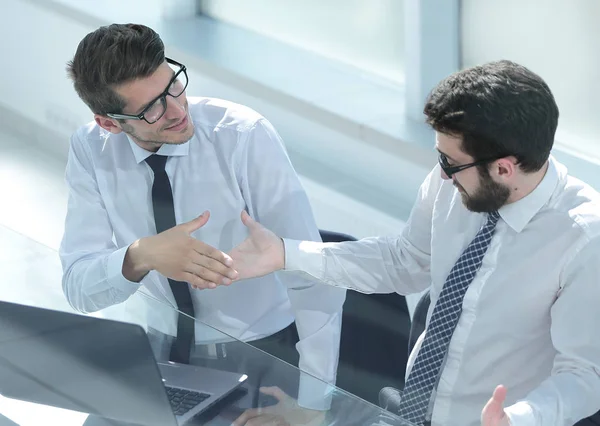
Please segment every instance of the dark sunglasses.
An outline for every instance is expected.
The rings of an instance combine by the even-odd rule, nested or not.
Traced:
[[[452,166],[449,164],[448,159],[445,154],[440,152],[438,161],[439,161],[440,166],[448,178],[450,178],[455,174],[461,171],[475,166],[480,165],[486,164],[497,160],[504,157],[493,158],[481,160],[474,162],[462,165]]]

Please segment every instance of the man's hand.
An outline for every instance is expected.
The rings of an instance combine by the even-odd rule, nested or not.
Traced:
[[[151,270],[155,270],[168,278],[189,283],[195,288],[214,288],[218,285],[228,285],[239,276],[232,266],[234,262],[227,254],[192,237],[192,233],[206,224],[211,214],[206,211],[200,216],[188,222],[176,226],[154,236],[143,238],[133,243],[128,249],[123,266],[123,274],[128,280],[138,282]]]
[[[507,390],[503,385],[499,385],[495,389],[491,398],[487,403],[484,408],[481,415],[481,422],[482,426],[510,426],[510,421],[504,410],[504,403],[506,396]]]
[[[247,410],[233,422],[232,426],[316,426],[321,425],[325,417],[325,412],[307,409],[300,407],[294,399],[289,396],[278,387],[263,387],[259,389],[261,393],[275,397],[278,401],[277,405],[263,408],[256,408]]]
[[[235,268],[239,274],[238,279],[260,277],[283,268],[284,266],[284,248],[283,241],[272,232],[253,220],[245,210],[241,215],[241,219],[244,224],[249,230],[249,236],[239,245],[233,249],[229,254],[233,260]]]

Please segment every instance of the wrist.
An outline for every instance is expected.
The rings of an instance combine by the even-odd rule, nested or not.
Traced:
[[[150,254],[150,249],[152,237],[145,237],[139,239],[133,243],[130,247],[130,249],[133,249],[133,257],[134,263],[138,268],[150,271],[151,270],[156,269],[152,261],[152,257]]]
[[[129,247],[125,255],[123,266],[123,275],[131,281],[140,281],[147,273],[153,269],[150,258],[147,254],[148,238],[143,238],[133,242]]]

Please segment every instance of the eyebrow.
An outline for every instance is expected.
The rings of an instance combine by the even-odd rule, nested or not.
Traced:
[[[136,113],[133,115],[139,115],[145,109],[162,97],[169,88],[173,83],[173,79],[177,72],[173,71],[168,84],[167,88],[156,97],[138,109]]]

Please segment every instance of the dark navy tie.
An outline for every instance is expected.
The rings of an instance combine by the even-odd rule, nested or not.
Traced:
[[[500,216],[498,212],[493,212],[488,215],[487,221],[456,262],[446,280],[427,327],[424,341],[419,351],[402,393],[399,409],[399,414],[402,418],[417,424],[423,424],[430,404],[431,397],[455,328],[462,310],[462,305],[465,293],[481,266],[483,258],[489,246],[497,223]]]
[[[194,342],[194,309],[188,283],[168,279],[171,289],[179,310],[190,316],[178,314],[177,335],[170,352],[170,360],[175,362],[189,364],[191,347]],[[152,188],[152,201],[157,234],[176,226],[172,188],[165,168],[167,157],[154,154],[146,159],[147,164],[151,167],[154,173],[154,180]]]

